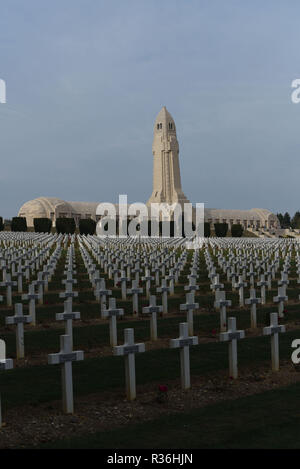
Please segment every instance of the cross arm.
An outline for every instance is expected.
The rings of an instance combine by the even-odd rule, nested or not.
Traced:
[[[276,333],[283,333],[287,330],[286,329],[285,325],[280,325],[276,326],[268,326],[263,328],[263,335],[273,335]]]
[[[3,359],[5,360],[0,360],[0,370],[6,370],[13,369],[13,360],[11,359]]]
[[[56,320],[66,320],[71,319],[75,320],[80,319],[80,312],[75,312],[67,313],[69,312],[65,312],[61,313],[57,313],[56,316]]]
[[[196,336],[192,336],[187,338],[182,338],[170,339],[170,348],[180,348],[186,346],[198,345],[198,337]]]
[[[143,343],[136,343],[138,344],[130,345],[125,345],[117,346],[113,347],[113,354],[117,356],[126,355],[133,353],[145,352],[145,344]]]
[[[61,364],[70,361],[80,361],[84,360],[84,352],[82,351],[72,351],[74,352],[66,353],[62,353],[62,352],[51,354],[48,355],[48,364],[53,364],[53,365],[57,364]]]

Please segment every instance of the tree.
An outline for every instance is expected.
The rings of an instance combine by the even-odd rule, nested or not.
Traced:
[[[51,219],[47,218],[34,218],[34,220],[33,220],[35,232],[36,232],[51,233],[52,223]]]
[[[95,234],[96,228],[96,221],[95,221],[92,219],[80,219],[79,222],[79,230],[81,235],[86,235],[90,234],[91,235]]]
[[[226,237],[226,236],[228,229],[228,224],[226,223],[216,223],[214,224],[215,232],[216,236],[219,237]]]
[[[242,237],[243,233],[244,230],[242,225],[238,224],[233,224],[231,228],[231,236],[234,237]]]
[[[12,220],[11,226],[11,230],[15,232],[26,232],[27,230],[27,225],[26,218],[24,217],[13,217]]]
[[[211,233],[210,227],[210,223],[206,222],[204,224],[204,237],[210,237]]]
[[[280,223],[281,228],[283,228],[283,215],[281,213],[277,213],[277,217]]]
[[[291,224],[292,228],[297,229],[299,229],[300,227],[300,213],[298,210],[293,217],[291,221]]]
[[[4,218],[0,217],[0,231],[3,231],[4,230],[4,226],[3,219]]]
[[[57,218],[56,221],[56,229],[57,233],[68,234],[74,234],[76,229],[76,224],[74,218],[65,218],[61,217],[63,218]]]
[[[283,228],[289,228],[291,225],[291,218],[288,212],[286,212],[283,217]]]

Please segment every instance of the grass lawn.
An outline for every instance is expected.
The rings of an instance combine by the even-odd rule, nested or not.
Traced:
[[[28,404],[36,405],[40,402],[47,402],[53,400],[61,399],[60,366],[41,365],[32,367],[18,368],[0,373],[2,399],[6,407]],[[74,390],[75,396],[105,391],[120,390],[125,393],[124,374],[124,357],[105,356],[98,358],[91,358],[73,364]],[[169,349],[158,349],[136,355],[136,367],[137,385],[159,382],[163,384],[180,376],[179,350]],[[195,346],[190,348],[191,366],[191,376],[197,376],[228,368],[228,343],[213,342]],[[270,337],[263,336],[245,339],[238,342],[238,356],[240,368],[253,364],[258,364],[270,360]],[[280,359],[289,359],[292,351],[291,343],[294,338],[300,338],[300,330],[294,330],[280,336]]]

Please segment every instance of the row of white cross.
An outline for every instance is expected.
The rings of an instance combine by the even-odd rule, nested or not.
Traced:
[[[83,237],[80,240],[80,249],[91,280],[94,284],[96,293],[100,298],[105,297],[102,306],[102,316],[110,318],[110,337],[115,355],[125,355],[127,399],[134,399],[136,395],[135,372],[135,353],[145,351],[145,344],[135,344],[133,329],[125,329],[125,339],[123,345],[117,346],[116,317],[120,316],[125,313],[121,308],[117,308],[115,298],[109,298],[108,309],[106,305],[106,297],[110,295],[111,291],[105,289],[105,285],[94,270],[87,248],[91,248],[91,243]],[[73,289],[73,284],[77,283],[73,277],[76,273],[75,268],[73,243],[68,251],[65,273],[66,277],[65,284],[66,291],[59,296],[65,299],[65,312],[57,315],[57,320],[66,320],[66,334],[61,337],[61,349],[59,354],[49,354],[49,364],[62,364],[64,410],[68,413],[73,413],[72,361],[83,360],[83,351],[73,351],[72,338],[72,319],[80,319],[80,313],[72,312],[72,298],[77,296]],[[195,291],[199,288],[196,284],[197,272],[199,259],[197,250],[193,257],[193,264],[189,278],[189,285],[184,288],[187,292],[186,304],[180,306],[180,311],[187,311],[187,323],[180,323],[180,333],[178,338],[170,340],[170,348],[180,348],[182,387],[187,390],[190,386],[190,371],[189,346],[198,344],[198,338],[193,335],[193,311],[200,307],[194,300]],[[216,295],[216,306],[221,308],[221,328],[220,341],[229,341],[229,373],[233,378],[237,378],[237,340],[244,338],[244,331],[236,330],[236,318],[228,318],[228,328],[226,332],[226,308],[229,304],[222,286],[211,265],[208,261],[209,274],[213,280],[212,287]],[[169,276],[163,277],[161,287],[157,286],[157,292],[162,294],[162,305],[156,305],[156,296],[150,296],[150,288],[153,278],[150,274],[150,270],[146,267],[145,276],[141,278],[146,282],[146,293],[149,298],[149,306],[142,309],[143,313],[151,315],[150,324],[151,336],[152,340],[157,340],[157,313],[167,312],[167,294],[173,292],[176,281],[176,276],[186,261],[186,252],[182,250],[178,263],[182,265],[177,268],[175,255],[169,261],[169,265],[175,265],[176,273],[171,271]],[[24,324],[33,321],[32,307],[29,316],[23,316],[21,304],[15,304],[15,316],[6,318],[6,324],[17,324],[17,357],[21,358],[24,353]],[[141,292],[139,286],[140,264],[135,261],[133,270],[129,265],[129,277],[121,281],[123,294],[133,294],[133,311],[138,312],[138,296]],[[278,313],[271,313],[271,326],[264,328],[263,333],[271,335],[272,353],[272,370],[279,370],[278,332],[285,332],[285,326],[278,326]],[[25,299],[33,302],[37,299],[41,300],[44,288],[46,292],[48,275],[46,279],[38,275],[37,284],[39,291],[37,298],[28,296],[37,294],[31,289]],[[289,266],[287,262],[282,273],[278,301],[281,306],[287,298],[284,294],[288,279],[287,271]],[[252,288],[250,292],[250,298],[245,303],[251,305],[251,323],[256,325],[256,304],[260,302]],[[110,277],[114,276],[115,285],[120,279],[116,275],[112,259],[102,259],[104,268]],[[135,276],[130,292],[126,288],[126,282],[133,272]],[[243,276],[239,276],[239,281],[234,286],[240,290],[245,286]],[[11,364],[7,358],[0,362],[3,369],[11,368]],[[167,265],[163,264],[160,270],[164,276]],[[250,268],[250,280],[254,279],[254,270]],[[6,271],[4,282],[11,282]],[[95,248],[94,254],[100,257],[99,250]],[[124,268],[121,273],[121,280],[125,275]],[[242,291],[240,295],[240,302],[244,300]],[[245,275],[247,271],[242,264],[242,269]],[[161,257],[164,258],[164,252],[161,248]],[[206,259],[210,258],[207,250]],[[15,285],[4,285],[8,288]],[[114,250],[114,242],[110,248]],[[65,248],[68,246],[64,240]],[[157,285],[157,278],[155,274],[155,280]]]

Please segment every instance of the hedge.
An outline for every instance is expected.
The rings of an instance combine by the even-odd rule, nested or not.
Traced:
[[[86,235],[90,234],[91,235],[95,234],[96,228],[96,222],[92,219],[82,219],[80,220],[79,221],[79,230],[81,235]]]
[[[244,230],[242,225],[238,224],[233,224],[231,228],[231,236],[234,237],[242,237],[243,233]]]
[[[24,217],[13,217],[12,220],[11,227],[11,231],[18,232],[23,232],[27,231],[27,225],[26,218]]]
[[[34,218],[34,220],[33,220],[35,232],[40,232],[47,233],[45,232],[51,233],[52,223],[51,219],[47,218]]]
[[[74,218],[57,218],[56,221],[56,229],[57,233],[68,234],[74,234],[76,229],[76,224]]]
[[[228,224],[226,223],[216,223],[214,224],[215,232],[216,236],[219,237],[226,237],[226,236],[228,229]]]
[[[204,237],[210,237],[211,233],[210,227],[210,223],[206,222],[204,224]]]

